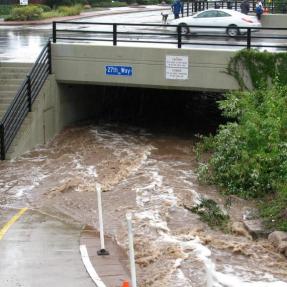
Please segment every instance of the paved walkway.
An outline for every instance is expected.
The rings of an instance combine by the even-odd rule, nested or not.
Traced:
[[[0,261],[0,287],[46,287],[50,286],[57,287],[95,287],[94,282],[87,273],[83,264],[79,251],[79,238],[81,230],[81,226],[73,224],[66,224],[53,217],[42,214],[36,211],[28,210],[6,210],[0,209],[0,248],[1,252]]]
[[[31,25],[44,25],[52,23],[54,21],[67,21],[93,17],[98,16],[112,15],[118,14],[131,13],[140,12],[153,11],[170,10],[170,6],[168,5],[152,5],[150,6],[133,6],[114,8],[107,8],[103,10],[97,10],[93,11],[83,12],[79,15],[73,16],[60,17],[54,18],[50,18],[42,20],[28,21],[5,21],[2,19],[0,19],[0,26],[8,26]]]
[[[127,267],[129,262],[126,253],[110,238],[105,238],[106,250],[110,251],[108,256],[100,256],[96,253],[100,248],[99,233],[90,227],[83,228],[77,224],[67,224],[56,218],[25,208],[19,210],[9,209],[0,209],[0,247],[1,251],[0,262],[0,286],[11,287],[19,286],[24,287],[45,287],[49,286],[60,287],[66,286],[73,287],[122,287],[124,281],[131,282]]]
[[[80,243],[81,247],[81,251],[84,263],[88,272],[98,287],[121,287],[124,281],[131,282],[129,272],[127,268],[129,261],[125,253],[111,238],[105,237],[105,247],[109,254],[105,256],[99,256],[96,252],[100,250],[100,244],[99,233],[91,227],[86,227],[83,231],[81,235]],[[82,250],[83,247],[86,247],[88,258],[91,266],[89,267],[89,262],[85,262],[85,255]]]

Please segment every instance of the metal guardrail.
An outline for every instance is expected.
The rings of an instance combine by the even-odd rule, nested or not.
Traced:
[[[211,1],[195,0],[191,1],[187,0],[188,1],[184,1],[184,4],[183,15],[188,16],[200,11],[202,11],[211,8],[219,8],[232,9],[241,12],[241,8],[240,7],[243,0],[219,0]],[[264,0],[266,1],[262,1],[263,5],[263,7],[267,9],[268,13],[279,13],[286,14],[287,12],[287,0],[276,0],[278,1],[270,0]],[[253,0],[249,2],[250,9],[249,12],[255,12],[256,4],[256,0]]]
[[[71,42],[111,42],[115,46],[121,43],[169,44],[173,44],[180,48],[184,46],[214,46],[240,48],[274,48],[283,50],[287,49],[287,28],[263,28],[235,27],[245,33],[232,38],[224,34],[217,34],[213,33],[214,29],[228,29],[228,27],[216,26],[198,26],[188,25],[184,27],[177,25],[147,24],[113,23],[77,22],[70,22],[60,21],[58,22],[53,22],[53,43],[56,43],[58,40]],[[207,33],[196,33],[196,37],[192,33],[192,28],[206,28],[211,31]],[[266,34],[255,33],[260,30],[266,32]],[[184,33],[188,27],[191,33]],[[271,31],[277,31],[279,34],[269,33]],[[270,41],[276,40],[279,42],[272,44]],[[102,26],[106,29],[95,30]],[[214,40],[224,40],[224,42],[217,42]],[[80,26],[85,27],[85,29],[81,29]]]
[[[51,72],[51,53],[50,38],[49,40],[41,52],[32,68],[27,77],[23,82],[12,102],[3,117],[0,123],[0,156],[1,160],[5,160],[6,154],[11,144],[22,124],[28,113],[31,112],[33,103],[37,97],[44,83],[48,76]]]

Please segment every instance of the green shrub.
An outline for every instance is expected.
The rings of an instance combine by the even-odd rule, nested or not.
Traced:
[[[277,187],[278,192],[273,195],[271,196],[273,197],[265,197],[260,206],[260,213],[263,218],[265,224],[268,228],[273,229],[287,231],[287,184],[283,185]]]
[[[127,0],[127,4],[130,5],[137,3],[136,2],[136,0]]]
[[[49,18],[53,18],[62,16],[59,12],[55,10],[52,10],[48,12],[44,12],[42,15],[42,18],[45,19]]]
[[[233,118],[234,121],[221,126],[218,133],[213,138],[213,153],[209,161],[210,176],[212,177],[213,182],[224,188],[227,193],[237,194],[246,197],[258,197],[274,191],[278,183],[282,183],[287,182],[287,135],[286,131],[287,123],[287,86],[275,85],[271,90],[258,90],[254,92],[248,92],[242,93],[236,92],[228,94],[225,100],[219,102],[219,106],[223,111],[224,115]]]
[[[0,5],[0,14],[1,16],[5,16],[10,14],[13,7],[12,5]]]
[[[35,20],[42,19],[42,17],[43,9],[35,5],[30,5],[26,6],[16,7],[13,8],[9,17],[4,20],[11,21],[20,21]]]
[[[44,13],[45,12],[50,12],[51,11],[51,7],[50,7],[46,5],[40,4],[36,4],[34,5],[42,9]]]
[[[83,5],[88,4],[88,1],[86,0],[47,0],[46,3],[48,6],[54,9],[61,6],[71,6],[79,4]]]
[[[78,15],[80,14],[82,9],[83,9],[81,5],[79,4],[77,4],[77,5],[69,7],[67,6],[60,6],[57,10],[58,13],[63,16],[69,16]]]
[[[241,87],[245,88],[244,78],[242,70],[248,71],[255,91],[251,92],[232,92],[226,95],[226,99],[219,101],[219,108],[223,111],[223,115],[230,120],[227,124],[221,125],[216,135],[212,137],[202,138],[202,142],[197,145],[197,155],[206,156],[206,151],[210,152],[208,157],[198,166],[199,178],[218,185],[226,194],[235,194],[247,198],[251,197],[258,198],[263,202],[260,206],[261,215],[268,227],[287,231],[287,97],[287,78],[286,74],[287,64],[287,53],[273,53],[244,50],[239,52],[231,59],[228,72],[237,79]]]
[[[137,0],[137,3],[140,5],[156,5],[160,3],[160,1],[158,0]]]
[[[122,7],[127,6],[127,3],[125,2],[114,1],[108,0],[102,1],[102,0],[100,1],[96,0],[94,1],[90,1],[90,5],[93,7]]]

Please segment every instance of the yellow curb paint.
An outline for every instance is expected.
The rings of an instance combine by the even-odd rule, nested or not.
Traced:
[[[19,212],[12,217],[2,228],[0,231],[0,240],[2,240],[2,239],[11,226],[28,210],[28,208],[22,208]]]

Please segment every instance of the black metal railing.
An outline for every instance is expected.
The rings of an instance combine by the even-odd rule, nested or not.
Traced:
[[[2,119],[0,123],[0,150],[1,160],[4,160],[7,152],[11,144],[22,124],[28,113],[31,112],[33,103],[37,97],[44,83],[48,76],[51,72],[51,50],[50,39],[41,52],[32,68],[27,77],[23,82],[21,86],[18,90],[16,95],[8,108]]]
[[[243,0],[218,0],[213,1],[191,0],[187,0],[182,3],[184,3],[183,16],[189,16],[197,12],[212,8],[219,8],[232,9],[237,11],[241,11],[241,4]],[[265,9],[266,7],[266,12],[272,14],[276,13],[287,14],[287,0],[276,1],[272,0],[271,1],[267,0],[262,2]],[[250,12],[255,12],[256,0],[251,0],[253,1],[249,1],[249,6]]]
[[[199,26],[187,25],[183,26],[177,25],[145,24],[113,23],[77,22],[53,22],[53,44],[58,41],[73,42],[110,42],[115,46],[124,43],[138,43],[133,45],[153,44],[164,45],[175,45],[179,48],[186,47],[231,47],[236,49],[251,48],[271,48],[281,50],[287,50],[287,28],[265,28],[235,27],[238,34],[236,37],[230,37],[227,30],[233,27],[211,26]],[[198,29],[205,29],[205,32],[198,32]],[[80,27],[86,27],[83,29]]]

